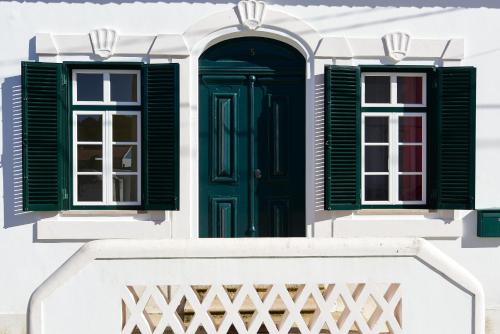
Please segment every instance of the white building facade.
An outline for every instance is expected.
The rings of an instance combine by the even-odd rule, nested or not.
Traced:
[[[32,293],[89,240],[140,239],[137,253],[146,252],[145,258],[155,258],[145,240],[197,239],[201,237],[304,237],[323,244],[325,237],[353,242],[352,256],[366,256],[370,250],[377,254],[376,239],[396,253],[411,246],[395,242],[401,238],[423,238],[457,264],[457,277],[477,279],[481,289],[461,287],[485,305],[484,315],[466,333],[481,333],[481,321],[485,321],[486,333],[500,333],[500,225],[499,130],[500,97],[495,88],[500,43],[494,37],[500,25],[500,6],[495,1],[427,0],[416,5],[406,1],[286,1],[248,1],[235,2],[213,1],[130,2],[0,1],[0,80],[1,84],[3,228],[0,233],[0,332],[25,334],[28,312],[35,312],[29,326],[37,326],[38,297]],[[287,257],[269,238],[254,244],[241,243],[241,247],[271,247],[263,256]],[[445,273],[456,270],[424,255],[415,246],[415,257]],[[230,243],[228,249],[244,257],[249,254]],[[311,257],[336,255],[312,249]],[[358,238],[367,238],[367,248],[362,250]],[[379,263],[396,272],[405,268]],[[216,249],[213,257],[224,257],[224,250]],[[122,258],[114,253],[94,258]]]

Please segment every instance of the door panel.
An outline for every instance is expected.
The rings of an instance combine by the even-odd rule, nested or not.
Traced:
[[[278,237],[305,236],[305,60],[299,52],[286,44],[265,38],[240,38],[215,44],[200,57],[199,106],[199,223],[200,237]]]
[[[237,134],[237,105],[238,93],[213,93],[211,97],[213,105],[212,106],[213,113],[212,126],[212,135],[211,133],[212,143],[211,160],[212,182],[236,182],[237,180]]]
[[[200,237],[241,237],[246,235],[248,216],[248,166],[244,163],[247,159],[246,151],[248,146],[247,129],[247,120],[241,116],[248,103],[247,76],[212,76],[200,76],[199,151],[199,178],[200,188],[199,193]]]
[[[258,119],[257,135],[258,139],[258,149],[256,161],[257,168],[262,171],[262,176],[258,181],[257,189],[260,235],[274,237],[305,236],[305,230],[305,166],[305,127],[303,77],[262,76],[257,79],[255,98],[259,100],[262,107],[260,111],[256,112]]]

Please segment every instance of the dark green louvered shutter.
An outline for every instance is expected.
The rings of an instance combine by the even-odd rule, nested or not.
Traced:
[[[437,69],[437,90],[436,113],[437,127],[436,174],[436,203],[437,208],[450,209],[474,209],[475,179],[475,115],[476,69],[471,67],[443,67]]]
[[[22,62],[23,149],[23,211],[51,211],[64,209],[67,204],[68,193],[65,184],[66,169],[64,156],[67,152],[67,141],[65,135],[66,100],[67,94],[65,78],[62,64],[50,63]]]
[[[144,66],[144,91],[143,136],[144,140],[143,149],[144,153],[143,160],[143,201],[145,209],[154,210],[179,210],[179,69],[178,64],[151,64]]]
[[[325,193],[325,210],[351,210],[360,208],[360,134],[360,68],[349,66],[325,66],[325,73]]]

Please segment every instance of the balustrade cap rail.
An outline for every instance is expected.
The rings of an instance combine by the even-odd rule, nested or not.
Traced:
[[[437,271],[443,276],[469,292],[474,298],[474,334],[485,334],[485,299],[481,284],[470,272],[429,242],[420,238],[279,238],[262,238],[254,239],[241,238],[231,239],[132,240],[128,239],[102,240],[92,241],[85,244],[35,290],[30,299],[28,310],[28,334],[42,334],[42,305],[44,300],[60,286],[92,262],[96,260],[204,258],[313,258],[323,257],[327,258],[344,257],[413,257]]]

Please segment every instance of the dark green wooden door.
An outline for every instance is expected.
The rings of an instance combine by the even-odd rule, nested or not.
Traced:
[[[296,50],[282,43],[262,38],[241,38],[220,43],[208,50],[200,59],[199,160],[199,225],[201,237],[224,237],[267,236],[272,237],[305,236],[305,136],[304,59]]]

